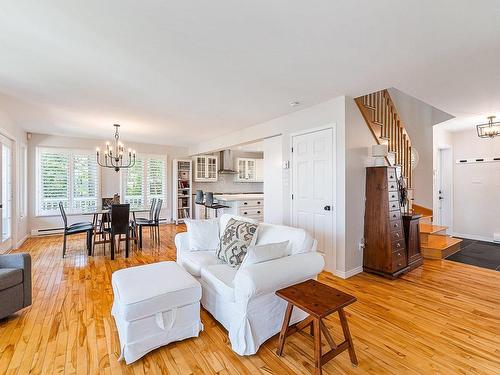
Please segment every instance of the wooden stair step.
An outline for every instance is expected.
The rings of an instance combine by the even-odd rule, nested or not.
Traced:
[[[448,227],[444,226],[434,225],[426,223],[421,223],[420,226],[420,233],[423,234],[429,234],[444,235]]]
[[[424,258],[429,259],[443,259],[455,253],[460,250],[460,244],[462,240],[448,236],[440,235],[428,235],[427,243],[421,245],[422,254]]]

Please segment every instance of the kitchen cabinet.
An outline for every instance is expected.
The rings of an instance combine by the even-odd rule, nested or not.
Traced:
[[[245,158],[237,158],[236,161],[237,172],[235,180],[239,182],[263,182],[263,169],[264,165],[263,163],[263,159]]]
[[[217,174],[218,166],[217,156],[207,155],[199,155],[194,158],[194,180],[197,182],[216,182],[218,178],[218,172]]]

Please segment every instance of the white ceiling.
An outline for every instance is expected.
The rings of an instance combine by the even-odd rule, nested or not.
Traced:
[[[115,122],[122,123],[122,138],[162,144],[195,144],[344,94],[355,96],[388,87],[395,87],[457,117],[483,116],[500,111],[500,0],[406,0],[343,0],[292,1],[288,0],[220,1],[52,0],[38,1],[1,0],[0,9],[0,109],[6,110],[24,129],[32,132],[110,138]],[[299,100],[301,105],[292,109],[288,102]]]

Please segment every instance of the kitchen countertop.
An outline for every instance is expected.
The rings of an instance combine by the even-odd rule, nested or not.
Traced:
[[[243,194],[245,193],[241,194],[220,194],[214,195],[214,198],[221,201],[236,201],[245,200],[260,199],[264,199],[264,194],[262,193]]]

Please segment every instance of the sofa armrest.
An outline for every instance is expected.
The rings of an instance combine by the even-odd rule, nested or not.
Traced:
[[[252,265],[238,271],[234,280],[235,296],[237,300],[243,301],[261,295],[272,293],[278,290],[315,277],[323,270],[325,263],[322,255],[315,252],[308,252]]]
[[[176,259],[178,260],[183,252],[188,252],[189,250],[189,237],[188,232],[182,232],[175,235],[175,242],[177,258]]]
[[[23,300],[24,298],[23,306],[25,307],[31,305],[32,297],[32,291],[31,258],[30,254],[26,253],[16,253],[12,254],[0,255],[0,268],[15,268],[23,270]]]

